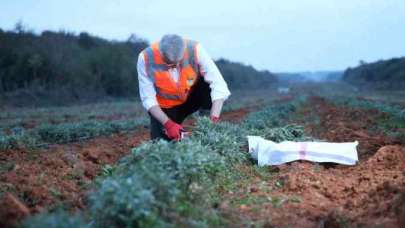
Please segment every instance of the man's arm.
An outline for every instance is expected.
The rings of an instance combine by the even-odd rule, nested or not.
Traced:
[[[169,118],[167,116],[162,110],[158,104],[157,100],[156,99],[156,92],[153,83],[148,76],[146,72],[144,58],[143,54],[141,53],[138,58],[137,67],[138,74],[139,88],[140,98],[145,109],[155,118],[163,125],[167,122]]]
[[[168,116],[164,113],[160,107],[161,106],[152,106],[148,111],[149,113],[163,125],[169,120]]]
[[[211,115],[211,116],[220,118],[219,117],[221,113],[222,107],[225,100],[226,99],[217,99],[212,102]]]
[[[139,91],[142,104],[147,111],[164,126],[166,135],[171,139],[180,140],[180,133],[183,128],[178,124],[169,119],[168,117],[163,111],[158,104],[156,97],[156,91],[154,87],[153,83],[148,76],[145,69],[144,57],[141,53],[138,58],[137,69],[138,73],[139,87]]]
[[[211,91],[212,108],[211,109],[211,117],[219,118],[222,108],[224,102],[231,94],[225,81],[222,75],[214,62],[202,46],[201,44],[198,44],[197,49],[197,57],[201,72],[204,76],[204,80],[210,85]]]
[[[177,140],[177,141],[181,139],[181,132],[184,131],[183,127],[170,119],[162,110],[159,106],[153,106],[148,110],[151,115],[155,118],[164,126],[165,130],[165,134],[171,139]]]

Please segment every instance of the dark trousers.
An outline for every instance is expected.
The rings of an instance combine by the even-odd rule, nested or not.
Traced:
[[[208,83],[207,84],[201,76],[192,88],[190,92],[189,96],[185,103],[171,108],[162,108],[163,112],[173,121],[180,124],[186,119],[186,117],[201,109],[203,110],[207,110],[211,109],[212,103],[210,96],[210,92],[211,90]],[[152,140],[162,138],[166,140],[171,140],[165,135],[163,125],[150,114],[150,134]]]

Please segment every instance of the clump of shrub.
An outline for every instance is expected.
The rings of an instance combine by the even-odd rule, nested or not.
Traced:
[[[133,149],[130,155],[121,160],[113,174],[102,182],[98,190],[90,196],[91,202],[90,209],[94,219],[99,224],[113,226],[138,226],[165,225],[171,221],[177,220],[182,225],[191,225],[199,221],[191,219],[184,219],[190,214],[197,216],[210,214],[211,211],[199,208],[209,208],[210,204],[209,197],[203,193],[210,193],[209,189],[216,185],[213,182],[218,173],[225,169],[226,162],[219,154],[212,151],[210,147],[203,145],[199,140],[185,140],[180,143],[169,143],[161,140],[155,143],[147,143],[137,148]],[[199,191],[199,194],[189,194],[190,191]],[[194,205],[195,201],[199,202]]]
[[[266,139],[276,142],[288,141],[299,140],[304,139],[304,129],[302,126],[298,125],[285,125],[287,126],[273,128],[269,128],[257,131],[253,130],[253,135],[257,135],[261,136]]]
[[[0,135],[0,150],[13,149],[25,147],[35,147],[39,140],[38,136],[36,134],[32,134],[22,133],[22,134],[2,135]]]
[[[193,140],[200,141],[204,145],[208,146],[213,152],[217,153],[225,158],[228,163],[231,162],[243,162],[247,160],[247,153],[241,149],[246,143],[246,137],[248,133],[247,129],[243,126],[238,125],[224,122],[214,125],[210,123],[211,121],[207,118],[201,118],[197,123],[193,131],[191,139]]]
[[[275,127],[280,126],[285,123],[286,119],[288,119],[290,114],[296,110],[298,103],[286,103],[288,104],[283,104],[275,106],[273,105],[267,107],[260,111],[249,114],[244,123],[247,128],[252,129],[260,130]]]

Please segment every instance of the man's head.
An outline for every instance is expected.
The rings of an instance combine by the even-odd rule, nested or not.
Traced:
[[[169,35],[164,35],[160,41],[159,45],[165,62],[169,64],[176,64],[180,62],[183,58],[185,48],[185,44],[183,38],[178,35],[172,34],[167,34]]]

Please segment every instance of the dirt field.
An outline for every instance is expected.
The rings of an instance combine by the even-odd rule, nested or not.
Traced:
[[[306,162],[296,162],[279,166],[270,181],[259,178],[247,188],[227,196],[227,201],[231,202],[236,199],[248,199],[253,203],[240,205],[237,212],[252,220],[276,227],[405,227],[405,146],[379,132],[371,134],[369,130],[377,123],[373,120],[383,114],[376,111],[365,111],[360,109],[339,107],[329,104],[321,98],[311,98],[309,104],[303,106],[298,113],[306,118],[296,121],[305,125],[307,134],[317,138],[337,142],[358,140],[360,144],[358,150],[360,158],[359,164],[352,167],[328,164],[322,165]],[[310,122],[305,123],[310,115],[319,117],[319,121],[315,124]]]
[[[306,162],[295,162],[269,169],[273,178],[267,179],[259,177],[236,192],[225,193],[220,208],[226,213],[253,221],[261,225],[275,227],[405,227],[405,146],[402,141],[388,136],[382,131],[375,128],[377,121],[386,115],[376,110],[366,111],[358,108],[338,107],[318,97],[313,97],[297,111],[297,115],[290,121],[305,126],[306,135],[330,141],[338,142],[359,140],[358,148],[360,161],[358,165],[352,167],[328,164],[322,165]],[[10,150],[0,153],[0,161],[8,167],[0,173],[1,192],[10,192],[2,198],[0,213],[2,224],[10,224],[30,214],[54,207],[62,203],[73,210],[80,210],[86,206],[85,197],[91,186],[92,181],[101,173],[101,169],[107,164],[113,164],[130,151],[130,149],[149,139],[148,130],[143,128],[131,133],[99,137],[86,141],[61,145],[53,145],[49,148],[37,151],[21,150]],[[222,114],[222,121],[239,122],[250,112],[259,107],[240,109]],[[186,125],[192,125],[192,121],[188,121]],[[278,102],[290,100],[286,98]],[[235,204],[236,201],[244,203]]]
[[[1,199],[0,218],[0,225],[13,224],[18,220],[30,214],[37,213],[57,206],[62,203],[72,210],[79,210],[84,208],[87,193],[91,188],[91,183],[97,176],[101,174],[101,169],[106,165],[113,164],[130,152],[130,150],[145,141],[149,140],[149,130],[142,128],[134,132],[130,133],[99,137],[81,142],[59,145],[52,145],[46,149],[41,149],[33,151],[23,149],[17,150],[8,150],[0,153],[0,162],[7,165],[7,169],[0,173],[1,192],[10,192]],[[221,120],[233,122],[239,121],[255,108],[242,108],[237,110],[223,113]],[[193,120],[187,120],[185,124],[192,126]]]
[[[11,219],[12,220],[20,214],[25,215],[27,210],[31,213],[35,213],[55,206],[59,203],[63,203],[73,209],[80,209],[84,207],[86,193],[93,179],[100,174],[100,169],[107,164],[113,164],[120,158],[129,152],[131,147],[132,148],[150,137],[144,129],[135,133],[123,134],[101,137],[82,142],[63,145],[54,145],[49,148],[38,151],[16,150],[12,150],[6,151],[0,154],[1,162],[10,163],[10,170],[0,174],[0,182],[5,183],[1,185],[4,191],[8,191],[14,194],[4,198],[0,214],[8,218],[1,218],[5,220]]]

